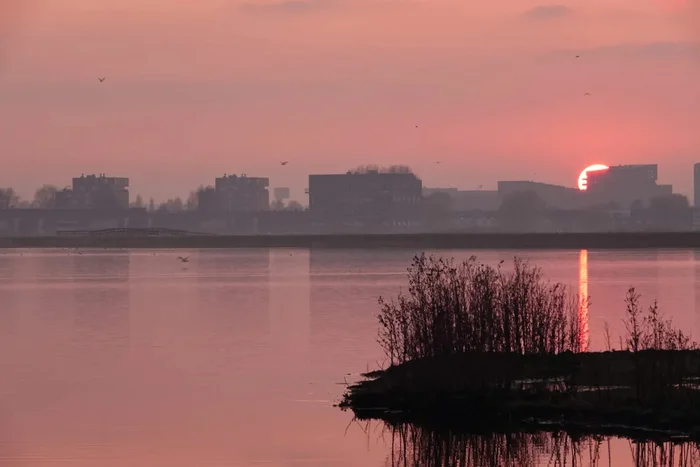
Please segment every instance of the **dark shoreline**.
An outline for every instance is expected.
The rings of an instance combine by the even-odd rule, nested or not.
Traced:
[[[553,355],[523,355],[512,353],[472,353],[415,360],[363,375],[364,379],[348,387],[339,407],[353,412],[356,418],[362,420],[380,420],[392,426],[407,424],[437,430],[448,430],[456,432],[535,431],[565,431],[593,434],[664,439],[689,439],[700,442],[700,416],[697,411],[700,401],[700,390],[696,381],[700,372],[700,350],[644,350],[636,353],[627,351],[605,352],[564,353]]]
[[[137,249],[166,248],[170,249],[185,248],[346,248],[354,249],[383,248],[436,249],[689,249],[700,248],[700,232],[621,232],[617,233],[437,233],[411,234],[336,234],[242,235],[210,236],[201,235],[146,237],[53,236],[21,237],[0,237],[0,248],[132,248]]]

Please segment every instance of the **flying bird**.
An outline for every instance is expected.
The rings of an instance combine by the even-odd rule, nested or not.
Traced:
[[[580,55],[576,55],[575,58],[580,58]]]
[[[104,82],[106,78],[107,77],[98,77],[98,79],[100,82]]]
[[[280,162],[281,165],[283,166],[287,165],[289,161],[284,161]]]
[[[439,164],[443,161],[437,161],[434,163]]]
[[[178,259],[183,263],[187,263],[189,261],[188,257],[184,257],[178,256]]]
[[[585,93],[584,96],[589,96],[592,94],[588,93]]]

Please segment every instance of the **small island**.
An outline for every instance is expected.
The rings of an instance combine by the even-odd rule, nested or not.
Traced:
[[[606,325],[606,352],[588,352],[587,331],[581,315],[588,306],[588,298],[573,294],[563,284],[547,282],[540,269],[516,258],[512,270],[506,271],[502,263],[495,267],[479,263],[474,256],[461,264],[423,254],[415,258],[408,272],[408,291],[389,301],[380,298],[379,341],[390,364],[388,368],[365,374],[363,380],[348,387],[339,407],[352,410],[358,419],[379,419],[394,427],[408,424],[433,429],[476,433],[520,431],[559,431],[632,437],[637,439],[700,440],[700,348],[661,313],[655,303],[646,309],[640,303],[640,295],[631,287],[626,296],[625,334],[614,348]]]

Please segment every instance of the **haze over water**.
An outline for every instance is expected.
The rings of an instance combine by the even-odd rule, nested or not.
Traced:
[[[343,382],[382,364],[383,355],[376,341],[377,296],[393,296],[404,286],[413,251],[273,250],[229,251],[123,251],[0,250],[0,465],[42,466],[386,466],[391,436],[375,424],[369,435],[347,414],[331,406],[343,392]],[[603,329],[607,319],[614,341],[623,331],[624,294],[630,285],[636,286],[645,305],[658,298],[660,308],[681,328],[698,338],[700,251],[616,251],[477,252],[441,252],[464,260],[472,254],[491,264],[519,255],[542,267],[547,277],[589,294],[592,302],[587,317],[592,350],[604,348]],[[628,440],[611,441],[613,466],[633,466]],[[190,262],[182,265],[176,256],[190,256]],[[542,465],[548,465],[549,455],[543,453]],[[607,456],[597,465],[608,466]]]

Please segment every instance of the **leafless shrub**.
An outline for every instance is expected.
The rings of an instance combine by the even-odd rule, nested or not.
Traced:
[[[653,302],[645,312],[640,303],[641,296],[634,287],[629,287],[625,300],[626,306],[626,316],[623,320],[627,334],[626,343],[628,351],[637,352],[643,350],[689,350],[698,348],[697,343],[692,341],[690,337],[674,327],[671,319],[666,319],[663,313],[659,310],[657,301]]]
[[[585,301],[570,293],[563,284],[546,282],[540,269],[518,258],[514,259],[512,272],[479,263],[475,257],[460,263],[423,254],[415,257],[408,271],[408,294],[401,293],[395,300],[380,299],[381,310],[379,314],[379,341],[392,365],[427,357],[446,356],[469,352],[500,352],[524,354],[555,354],[568,351],[580,352],[584,344],[580,321],[580,310]]]

